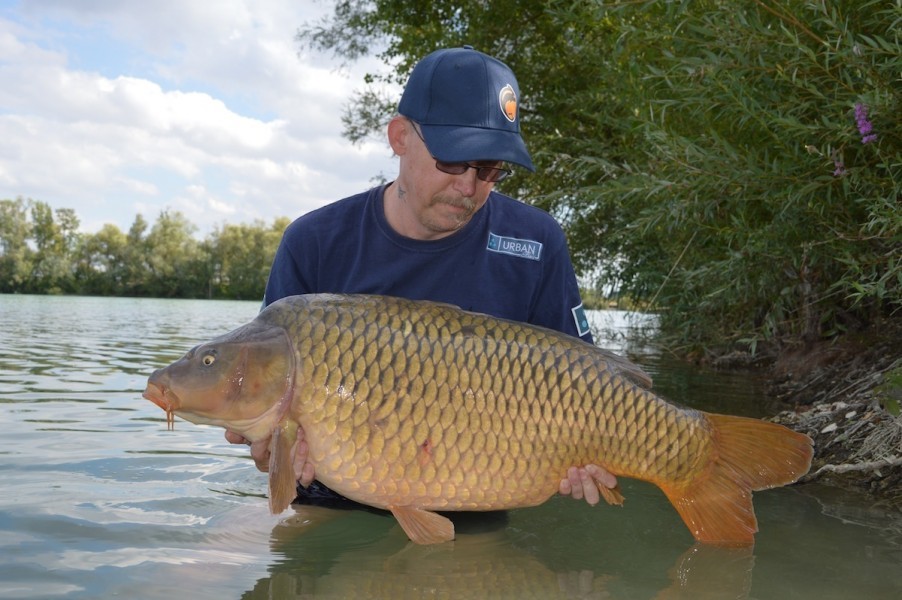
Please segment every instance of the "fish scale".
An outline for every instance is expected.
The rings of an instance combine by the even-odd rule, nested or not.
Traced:
[[[651,392],[649,377],[629,361],[562,333],[461,310],[445,304],[366,295],[311,295],[286,298],[270,305],[251,323],[194,350],[181,361],[152,375],[145,395],[166,409],[195,422],[211,422],[232,428],[248,421],[247,431],[236,431],[253,440],[271,434],[270,507],[278,513],[293,499],[292,445],[297,427],[303,428],[317,480],[351,499],[391,511],[414,542],[429,543],[453,538],[451,522],[431,511],[504,509],[537,505],[556,492],[569,467],[596,463],[614,474],[653,482],[663,490],[699,541],[747,545],[756,529],[750,491],[792,482],[809,469],[811,457],[811,439],[783,427],[753,419],[710,414],[669,404]],[[211,394],[223,388],[222,381],[233,382],[232,405]],[[203,367],[221,369],[221,380],[207,386],[201,374]],[[598,488],[608,502],[622,503],[619,489]],[[214,367],[194,363],[204,356],[216,358]],[[248,386],[265,392],[243,398]]]

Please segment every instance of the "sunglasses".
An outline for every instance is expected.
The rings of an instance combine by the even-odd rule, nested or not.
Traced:
[[[487,166],[482,166],[465,162],[447,162],[435,159],[435,165],[438,170],[448,174],[459,175],[464,173],[471,169],[475,169],[477,178],[483,181],[495,183],[502,181],[512,174],[512,170],[504,168]],[[414,130],[428,150],[425,140],[419,129],[419,124],[411,121]]]

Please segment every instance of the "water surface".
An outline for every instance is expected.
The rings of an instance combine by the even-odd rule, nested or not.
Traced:
[[[149,372],[174,360],[192,346],[252,319],[260,306],[258,302],[235,302],[0,295],[0,598],[372,598],[902,598],[902,518],[863,497],[820,486],[797,486],[755,494],[760,529],[754,549],[728,550],[698,546],[661,493],[649,484],[622,479],[625,507],[595,507],[557,496],[541,507],[509,511],[504,518],[479,516],[457,520],[458,540],[436,547],[410,545],[393,519],[377,514],[306,508],[271,517],[266,509],[266,477],[255,469],[245,447],[226,444],[221,430],[178,421],[174,431],[166,431],[164,412],[140,397]],[[759,416],[773,409],[756,377],[694,370],[658,357],[621,335],[630,323],[623,313],[610,311],[591,315],[604,333],[599,344],[629,354],[655,377],[655,390],[675,402],[723,412]]]

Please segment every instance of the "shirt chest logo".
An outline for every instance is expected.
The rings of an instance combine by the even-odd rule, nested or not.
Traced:
[[[500,236],[493,233],[489,233],[487,248],[490,251],[533,260],[540,260],[543,244],[536,241]]]

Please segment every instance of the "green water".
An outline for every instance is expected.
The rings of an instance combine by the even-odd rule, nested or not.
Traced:
[[[0,598],[580,598],[902,598],[902,514],[884,511],[867,498],[809,484],[755,494],[760,531],[753,549],[729,550],[698,546],[661,493],[649,484],[622,480],[626,503],[623,508],[595,506],[556,496],[541,507],[509,511],[504,518],[479,516],[457,520],[458,540],[436,547],[410,545],[394,521],[380,514],[307,508],[272,517],[265,506],[266,478],[254,468],[245,447],[226,444],[221,430],[178,421],[174,431],[167,431],[163,412],[140,397],[148,374],[196,344],[252,319],[260,305],[255,302],[234,302],[16,296],[0,297]],[[670,400],[702,408],[755,416],[772,409],[755,377],[694,371],[643,353],[634,357],[655,377],[655,389]],[[613,335],[599,341],[610,348],[642,352],[618,335],[626,327],[621,312],[592,315]]]

